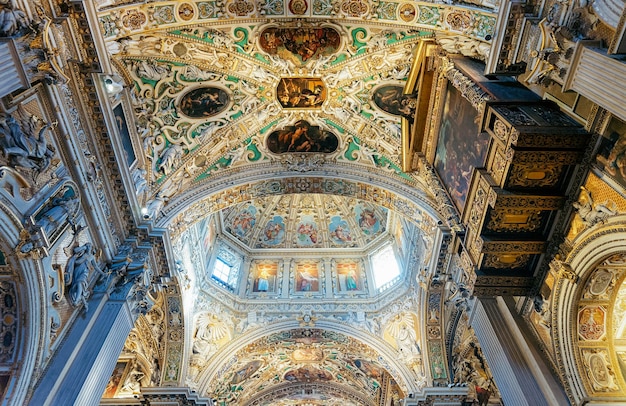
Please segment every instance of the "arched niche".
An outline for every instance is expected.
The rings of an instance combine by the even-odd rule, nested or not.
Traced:
[[[573,242],[572,248],[566,258],[553,260],[551,267],[556,278],[549,319],[551,326],[552,347],[562,382],[572,403],[580,404],[584,401],[606,404],[622,404],[626,399],[626,336],[620,328],[626,307],[623,297],[626,293],[626,217],[616,216],[600,226],[585,230]]]

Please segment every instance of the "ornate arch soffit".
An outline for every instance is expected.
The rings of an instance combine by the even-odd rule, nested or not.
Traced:
[[[13,268],[13,280],[2,279],[6,282],[11,284],[14,290],[17,311],[26,317],[19,317],[15,314],[15,323],[17,327],[13,339],[15,343],[13,358],[15,369],[9,384],[14,385],[12,399],[18,404],[26,396],[35,371],[35,366],[40,365],[45,356],[47,345],[46,340],[49,329],[48,322],[49,318],[44,313],[46,307],[44,290],[45,292],[41,261],[29,257],[19,260],[15,254],[15,248],[20,240],[20,231],[24,229],[22,225],[16,218],[16,214],[11,211],[4,205],[0,203],[0,210],[6,213],[9,212],[10,216],[0,216],[0,248],[4,253],[9,267]]]
[[[297,384],[289,383],[283,383],[269,389],[258,394],[254,400],[245,402],[243,406],[254,406],[266,404],[271,401],[285,396],[294,395],[305,393],[305,390],[316,390],[320,392],[339,392],[347,398],[358,402],[363,405],[373,405],[372,401],[363,395],[363,394],[348,388],[344,388],[339,385],[330,383],[301,383]]]
[[[388,173],[370,172],[355,169],[348,171],[343,167],[341,172],[330,169],[323,172],[313,171],[305,174],[293,171],[284,171],[265,166],[259,171],[248,171],[244,173],[232,173],[190,189],[166,204],[156,223],[158,227],[169,227],[174,237],[189,226],[210,213],[215,212],[231,205],[260,197],[297,193],[309,193],[330,194],[361,199],[385,207],[419,223],[428,218],[427,223],[442,224],[447,220],[437,208],[435,201],[415,186],[393,179]],[[268,173],[273,173],[273,178],[268,180]]]
[[[157,29],[170,29],[186,25],[209,24],[216,27],[237,24],[257,24],[274,20],[288,20],[307,18],[314,20],[336,19],[344,21],[348,24],[356,22],[363,25],[381,26],[390,25],[423,30],[438,30],[468,35],[478,39],[484,39],[486,35],[493,35],[495,28],[497,12],[459,4],[440,4],[422,1],[405,2],[399,10],[393,5],[382,6],[377,1],[358,1],[346,2],[340,7],[333,6],[332,2],[321,2],[317,6],[294,12],[282,1],[269,2],[265,4],[251,1],[241,1],[247,7],[234,9],[225,5],[220,7],[210,3],[194,7],[187,3],[180,7],[180,2],[168,1],[157,1],[146,4],[139,2],[135,4],[128,4],[122,9],[113,7],[98,12],[99,21],[103,27],[104,38],[113,38],[143,33]],[[469,21],[474,21],[473,25],[468,25]]]
[[[558,276],[554,292],[555,298],[551,311],[552,338],[561,380],[565,383],[568,396],[577,403],[589,396],[583,382],[582,369],[577,366],[581,359],[578,346],[578,307],[585,284],[601,262],[615,254],[626,253],[626,216],[614,216],[600,228],[590,228],[581,233],[573,242],[571,250],[563,260],[554,259],[550,266]]]
[[[399,361],[397,352],[386,342],[378,337],[370,335],[344,324],[325,320],[316,322],[313,329],[330,331],[342,334],[363,343],[379,354],[388,365],[383,365],[387,371],[396,381],[405,393],[416,393],[421,390],[415,385],[412,372],[407,367]],[[235,355],[247,346],[263,338],[278,333],[303,328],[297,321],[283,321],[277,323],[266,325],[261,328],[241,336],[222,348],[219,352],[212,356],[212,360],[206,367],[198,380],[199,386],[197,390],[201,393],[206,393],[213,381]]]

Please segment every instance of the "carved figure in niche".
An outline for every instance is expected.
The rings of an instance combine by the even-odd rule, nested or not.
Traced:
[[[68,261],[65,268],[64,279],[65,285],[70,287],[68,294],[70,302],[73,306],[77,306],[82,302],[87,309],[87,300],[90,294],[88,281],[89,275],[93,270],[103,275],[99,268],[95,258],[95,250],[90,242],[80,246],[74,247],[72,256]]]
[[[275,131],[268,136],[267,142],[267,146],[270,151],[275,153],[296,152],[313,152],[330,153],[335,151],[338,146],[338,139],[331,131],[322,130],[317,126],[311,126],[306,120],[299,120],[292,126],[286,127],[282,130]]]
[[[419,347],[415,341],[415,332],[410,330],[406,324],[402,324],[395,338],[396,344],[401,354],[408,359],[412,358],[421,354]]]
[[[193,354],[198,354],[193,358],[201,357],[203,360],[218,349],[217,342],[229,336],[229,330],[225,323],[213,314],[203,313],[197,319],[197,329],[194,338],[193,349]]]
[[[22,29],[28,27],[29,23],[25,13],[18,9],[14,9],[13,3],[8,0],[0,1],[0,20],[2,23],[0,26],[0,37],[10,37],[18,33]]]
[[[79,210],[80,202],[78,196],[63,196],[52,199],[50,207],[39,216],[37,218],[35,225],[40,227],[47,237],[51,236],[59,228],[67,221],[71,226],[75,226],[75,220]]]
[[[119,391],[120,394],[139,394],[142,385],[142,381],[146,375],[141,369],[137,362],[135,361],[131,369],[127,375]]]
[[[34,170],[37,175],[48,168],[54,155],[54,149],[48,145],[45,136],[45,132],[55,126],[57,122],[43,125],[37,133],[36,128],[39,120],[35,116],[25,117],[28,115],[22,109],[18,109],[18,114],[22,116],[19,123],[12,115],[3,114],[0,118],[0,146],[11,165]]]
[[[541,294],[535,297],[533,302],[534,306],[534,310],[538,313],[540,321],[540,325],[546,328],[551,329],[551,313],[549,303],[546,299],[545,300]]]
[[[598,223],[603,223],[611,216],[615,215],[617,212],[615,203],[612,201],[612,208],[608,207],[608,201],[601,203],[595,203],[589,190],[588,190],[583,186],[581,186],[581,197],[578,201],[573,203],[573,206],[577,211],[586,227],[590,227]]]

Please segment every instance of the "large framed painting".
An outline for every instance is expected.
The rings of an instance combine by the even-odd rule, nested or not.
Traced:
[[[602,134],[603,135],[598,152],[596,156],[596,165],[606,174],[617,182],[622,188],[626,189],[626,123],[615,117],[611,117],[608,121]]]
[[[459,212],[463,211],[472,174],[474,168],[483,167],[490,140],[489,134],[480,132],[478,123],[479,114],[457,89],[448,83],[443,108],[441,124],[438,136],[434,165],[437,172]]]
[[[278,100],[283,108],[319,108],[326,99],[327,95],[326,87],[320,78],[281,78],[277,90],[277,94]]]

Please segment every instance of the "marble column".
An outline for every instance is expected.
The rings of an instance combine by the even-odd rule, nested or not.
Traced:
[[[579,93],[600,106],[614,114],[623,120],[626,120],[626,105],[624,101],[624,95],[626,91],[626,83],[623,79],[626,74],[626,64],[621,59],[621,55],[608,55],[606,49],[599,48],[599,41],[579,41],[576,46],[570,67],[563,86],[563,91],[572,90]]]
[[[570,403],[556,380],[543,360],[544,356],[536,348],[521,322],[510,310],[511,306],[501,297],[494,298],[483,298],[474,300],[470,322],[475,332],[504,404],[508,406],[540,406],[545,405],[556,406]]]
[[[133,291],[133,283],[127,283],[112,293],[102,292],[95,292],[89,301],[88,310],[78,316],[43,373],[30,399],[29,404],[36,405],[94,405],[98,404],[137,316],[134,301],[127,298]]]

